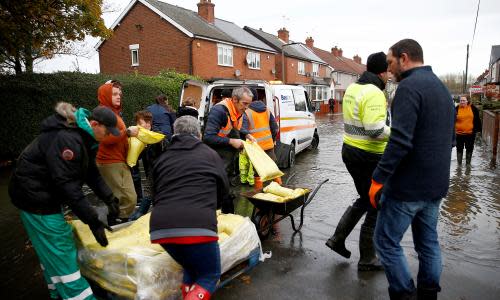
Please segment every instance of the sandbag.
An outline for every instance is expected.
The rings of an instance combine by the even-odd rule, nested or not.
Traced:
[[[259,176],[262,181],[267,181],[284,175],[284,173],[280,171],[276,164],[265,152],[257,143],[253,143],[244,141],[244,148],[254,168],[258,172]]]
[[[136,126],[139,128],[138,137],[131,137],[128,139],[129,147],[126,160],[128,165],[133,168],[137,163],[138,158],[141,153],[145,148],[147,144],[153,144],[157,143],[161,141],[165,138],[164,134],[151,131],[144,128],[140,126]]]

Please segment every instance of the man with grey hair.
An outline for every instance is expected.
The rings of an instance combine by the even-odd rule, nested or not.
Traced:
[[[233,90],[232,94],[232,98],[227,98],[212,107],[209,113],[206,127],[203,138],[203,141],[217,152],[224,161],[226,171],[229,177],[235,176],[237,168],[235,163],[238,151],[243,148],[243,138],[256,142],[255,138],[249,134],[242,136],[240,132],[242,124],[242,115],[249,106],[252,101],[253,94],[248,87],[240,87]]]
[[[153,162],[152,174],[153,180],[153,208],[150,221],[150,238],[152,243],[160,244],[184,269],[184,275],[181,289],[185,299],[198,299],[200,294],[206,300],[214,292],[221,273],[221,266],[218,242],[217,229],[216,209],[221,205],[223,213],[231,212],[232,203],[226,202],[229,186],[223,163],[218,154],[212,149],[200,141],[200,126],[196,118],[189,116],[182,116],[174,122],[174,133],[170,147]]]

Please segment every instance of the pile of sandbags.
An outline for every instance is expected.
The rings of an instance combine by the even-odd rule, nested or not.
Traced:
[[[87,225],[78,220],[72,221],[79,251],[78,258],[82,274],[96,283],[106,290],[124,298],[133,299],[149,299],[153,300],[176,299],[180,294],[179,288],[182,278],[182,269],[164,250],[159,244],[150,244],[149,229],[149,213],[128,226],[106,233],[109,243],[107,247],[101,247],[96,241]],[[218,230],[222,272],[225,272],[235,265],[247,259],[251,251],[260,246],[260,241],[254,225],[249,219],[240,216],[227,214],[218,214]]]
[[[290,200],[295,199],[309,192],[309,190],[301,188],[292,189],[284,187],[279,184],[275,182],[271,182],[268,186],[264,187],[263,193],[258,193],[253,196],[253,198],[269,201],[283,203],[281,202],[286,202]]]

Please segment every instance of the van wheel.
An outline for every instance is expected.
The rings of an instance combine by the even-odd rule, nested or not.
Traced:
[[[293,141],[290,146],[290,149],[288,157],[288,167],[290,168],[294,166],[295,164],[295,144]]]
[[[314,150],[316,150],[318,148],[319,142],[319,137],[317,133],[318,132],[315,132],[313,138],[309,147],[309,149]]]

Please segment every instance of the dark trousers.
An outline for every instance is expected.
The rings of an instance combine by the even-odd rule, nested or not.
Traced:
[[[131,168],[131,173],[134,185],[134,186],[137,196],[138,201],[142,200],[143,196],[143,194],[141,178],[139,166],[137,163],[135,166]]]
[[[353,179],[356,189],[360,197],[351,205],[355,208],[361,209],[367,211],[367,216],[364,221],[363,225],[374,229],[376,220],[377,210],[372,207],[369,200],[369,190],[370,188],[372,175],[382,155],[371,153],[365,151],[343,143],[342,152],[342,159],[348,171]]]
[[[217,282],[219,281],[221,274],[221,269],[220,252],[218,242],[214,240],[214,242],[195,244],[162,244],[162,246],[174,260],[182,266],[184,270],[183,277],[183,283],[188,285],[197,284],[201,286],[212,294],[216,289]]]
[[[456,142],[457,152],[463,152],[465,145],[466,152],[468,153],[472,153],[473,151],[475,138],[475,134],[456,134]]]

